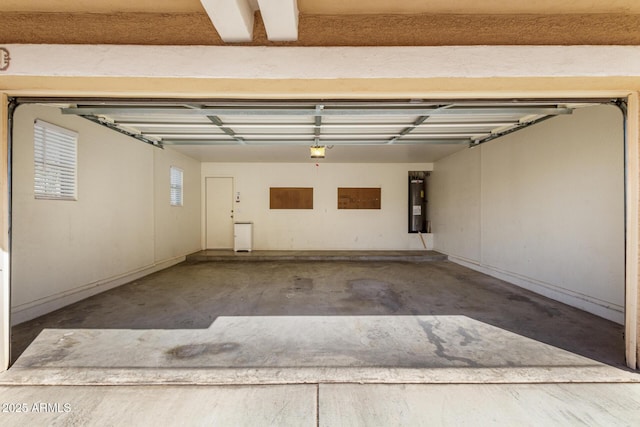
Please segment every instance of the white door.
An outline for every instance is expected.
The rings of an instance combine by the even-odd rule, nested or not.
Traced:
[[[229,249],[233,247],[233,178],[206,178],[206,245],[207,249]]]

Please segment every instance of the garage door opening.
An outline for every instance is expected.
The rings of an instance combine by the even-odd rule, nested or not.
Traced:
[[[372,367],[407,369],[394,379],[433,374],[424,369],[472,367],[489,376],[491,368],[553,366],[560,361],[601,378],[619,375],[617,371],[596,371],[594,364],[624,367],[624,120],[615,100],[441,101],[192,101],[22,99],[13,119],[12,288],[15,359],[36,333],[43,331],[21,365],[62,369],[73,356],[89,367],[95,358],[78,350],[89,343],[103,343],[99,353],[122,353],[124,370],[142,342],[163,346],[155,366],[219,368],[235,364],[239,371],[251,369],[297,368],[302,379],[333,369],[351,367],[366,378]],[[35,199],[33,120],[43,121],[78,134],[76,200]],[[177,264],[209,245],[206,180],[225,178],[232,184],[227,196],[231,221],[252,221],[254,250],[240,261],[230,249],[226,261]],[[426,207],[430,230],[407,231],[408,208],[407,177],[410,171],[429,172]],[[270,209],[268,192],[273,188],[308,188],[313,192],[311,209]],[[379,208],[357,208],[360,195],[341,208],[340,188],[369,190],[341,194],[379,194]],[[181,205],[172,204],[171,168],[182,170]],[[330,261],[290,261],[286,257],[320,252]],[[375,259],[368,262],[330,258],[346,252]],[[284,257],[267,263],[250,260],[262,251]],[[310,159],[310,146],[327,147],[325,159]],[[407,263],[406,256],[434,255],[434,259]],[[520,349],[522,358],[506,356],[505,349]]]

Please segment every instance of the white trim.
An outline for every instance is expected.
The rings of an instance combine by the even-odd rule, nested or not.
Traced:
[[[26,45],[10,44],[2,46],[10,51],[12,62],[8,70],[1,72],[0,76],[122,77],[209,78],[249,79],[331,79],[348,78],[361,79],[384,78],[396,79],[411,78],[574,77],[640,76],[640,46],[457,46],[435,47],[253,47],[221,46],[145,46],[123,45]]]
[[[638,313],[638,293],[639,273],[638,269],[639,251],[639,222],[640,185],[639,181],[640,167],[640,154],[639,150],[640,138],[640,102],[639,95],[637,92],[629,96],[628,103],[627,117],[625,122],[626,130],[626,195],[626,240],[625,281],[625,342],[627,366],[633,369],[638,369],[638,324],[639,320]]]
[[[503,270],[490,266],[481,264],[477,262],[459,257],[448,255],[449,260],[455,263],[510,283],[538,294],[572,306],[620,324],[624,324],[624,312],[623,307],[616,304],[610,303],[603,301],[543,282],[512,272]]]
[[[10,282],[10,272],[9,252],[5,250],[0,250],[0,257],[1,268],[0,275],[0,303],[2,304],[0,307],[0,336],[3,341],[0,345],[1,352],[0,355],[0,372],[4,371],[9,368],[11,357],[10,351],[11,333],[11,322],[10,311],[11,305]]]
[[[180,256],[160,262],[117,276],[87,284],[74,289],[56,294],[18,306],[12,308],[11,317],[12,326],[35,318],[100,293],[138,279],[161,270],[168,268],[185,260],[186,256]]]

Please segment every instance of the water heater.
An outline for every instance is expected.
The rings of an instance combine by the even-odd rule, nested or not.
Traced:
[[[426,172],[409,172],[409,202],[408,206],[409,214],[409,227],[408,231],[411,233],[426,232],[426,226],[427,222],[426,213]]]

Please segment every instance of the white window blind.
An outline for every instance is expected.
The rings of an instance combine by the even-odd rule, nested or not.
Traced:
[[[172,206],[183,206],[183,173],[182,169],[171,166],[170,169],[170,202]]]
[[[36,199],[49,199],[76,200],[77,176],[77,133],[37,119],[34,125],[34,191]]]

